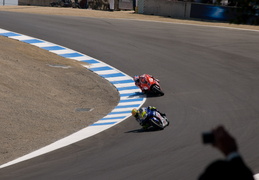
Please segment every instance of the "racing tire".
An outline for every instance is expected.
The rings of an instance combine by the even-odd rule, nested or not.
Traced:
[[[159,123],[156,121],[152,119],[150,119],[151,122],[153,127],[157,129],[162,130],[164,129],[164,127],[161,121],[159,119]]]
[[[159,95],[162,96],[164,95],[164,93],[160,88],[158,85],[153,85],[152,88],[152,90],[154,93]]]

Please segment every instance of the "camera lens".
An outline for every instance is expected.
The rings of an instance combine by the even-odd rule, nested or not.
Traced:
[[[202,139],[204,144],[210,144],[214,143],[214,136],[212,132],[206,132],[202,133]]]

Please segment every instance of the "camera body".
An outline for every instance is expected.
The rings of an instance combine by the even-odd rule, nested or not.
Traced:
[[[215,141],[214,134],[211,132],[203,132],[202,134],[202,138],[203,144],[213,144]]]

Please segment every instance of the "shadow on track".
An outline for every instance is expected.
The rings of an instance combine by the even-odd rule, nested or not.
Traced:
[[[151,132],[162,131],[158,129],[153,127],[151,127],[147,129],[140,128],[142,129],[137,129],[125,132],[126,133],[140,133]]]

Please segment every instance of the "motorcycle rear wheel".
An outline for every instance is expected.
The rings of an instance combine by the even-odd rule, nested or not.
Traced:
[[[152,119],[150,119],[150,121],[153,127],[157,129],[162,130],[164,129],[164,127],[161,121],[159,121],[159,123],[156,121]]]
[[[164,93],[160,88],[158,85],[153,85],[152,87],[152,91],[156,94],[162,96],[164,95]]]

